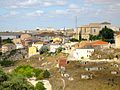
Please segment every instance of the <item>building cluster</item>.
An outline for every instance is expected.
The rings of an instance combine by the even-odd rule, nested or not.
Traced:
[[[102,29],[103,28],[106,26],[108,28],[112,29],[114,31],[120,31],[120,28],[112,25],[112,24],[108,22],[104,22],[102,23],[89,23],[91,24],[81,26],[77,28],[77,36],[76,37],[79,41],[80,38],[84,39],[89,40],[90,35],[98,35],[99,33]]]
[[[103,23],[91,23],[88,25],[83,26],[79,27],[78,28],[76,33],[72,29],[66,30],[41,30],[37,28],[37,30],[33,31],[25,32],[27,33],[19,32],[2,32],[0,33],[1,39],[1,41],[10,38],[8,39],[12,39],[13,43],[6,44],[1,46],[1,49],[2,53],[6,53],[5,52],[17,49],[27,48],[28,52],[28,57],[30,57],[37,54],[40,54],[40,51],[43,46],[49,47],[48,48],[50,53],[55,53],[58,48],[65,48],[61,51],[64,53],[70,54],[68,55],[68,59],[69,61],[74,60],[76,60],[89,59],[94,51],[97,50],[107,48],[120,48],[120,33],[119,28],[115,27],[112,26],[111,23],[105,22]],[[89,35],[98,35],[101,29],[105,27],[106,26],[112,29],[116,32],[115,37],[115,44],[111,44],[107,42],[101,41],[102,40],[89,41]],[[77,36],[79,40],[80,34],[83,39],[86,39],[86,41],[76,42],[70,42],[70,39],[75,37],[76,34]]]

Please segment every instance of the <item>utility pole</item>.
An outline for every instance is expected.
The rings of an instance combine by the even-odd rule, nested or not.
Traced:
[[[77,22],[77,16],[75,16],[75,32],[77,32],[77,24],[78,20]]]

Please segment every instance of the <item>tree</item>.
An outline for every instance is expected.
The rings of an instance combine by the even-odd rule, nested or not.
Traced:
[[[28,82],[27,81],[25,78],[20,78],[15,75],[7,74],[1,69],[0,70],[0,90],[34,90],[34,86],[32,85]]]
[[[13,43],[12,39],[8,38],[9,39],[5,39],[1,42],[4,44],[11,43]]]
[[[30,78],[30,77],[34,76],[34,71],[33,73],[34,68],[30,66],[26,65],[27,66],[20,66],[15,69],[13,73],[13,74],[20,75],[24,77],[26,77]]]
[[[104,28],[99,32],[99,36],[102,40],[110,42],[113,40],[114,40],[114,31],[113,30],[108,28],[105,26],[105,28]]]
[[[48,46],[42,46],[40,50],[39,49],[40,54],[47,53],[49,50]]]
[[[45,78],[49,78],[50,77],[50,73],[47,71],[49,70],[45,70],[43,73],[43,77]]]
[[[60,53],[63,49],[64,48],[60,47],[56,49],[56,53]]]
[[[2,68],[0,68],[0,84],[8,79],[7,75],[3,72]]]
[[[73,42],[78,42],[80,40],[73,38],[71,38],[70,41]]]
[[[8,67],[14,65],[14,61],[6,60],[1,60],[0,63],[0,65],[4,67]]]
[[[45,88],[43,83],[42,82],[38,82],[35,87],[35,90],[46,90],[46,88]]]
[[[96,35],[91,35],[90,33],[89,40],[99,40],[100,38],[100,37]]]

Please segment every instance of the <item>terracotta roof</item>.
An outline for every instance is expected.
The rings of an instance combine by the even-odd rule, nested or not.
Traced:
[[[100,40],[98,40],[96,41],[91,42],[91,45],[95,46],[100,45],[105,45],[110,43],[102,41]]]

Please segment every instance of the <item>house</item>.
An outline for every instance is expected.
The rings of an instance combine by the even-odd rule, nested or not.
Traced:
[[[96,46],[96,50],[97,49],[110,48],[111,44],[107,42],[99,40],[95,40],[97,41],[91,41],[90,44],[92,46],[95,48]]]
[[[89,25],[85,25],[78,27],[77,31],[78,37],[78,41],[80,39],[79,36],[80,34],[81,36],[81,38],[88,40],[89,40],[90,33],[92,35],[98,35],[101,28],[99,23],[90,23]]]
[[[14,45],[16,45],[16,49],[21,49],[25,47],[20,43],[16,44]]]
[[[93,75],[91,74],[81,74],[81,79],[92,79],[93,77]]]
[[[62,43],[63,39],[59,37],[55,37],[54,39],[53,37],[53,43],[58,43],[58,44]]]
[[[16,46],[13,44],[4,44],[6,45],[2,45],[2,53],[6,53],[7,51],[11,51],[16,49]]]
[[[41,48],[44,44],[43,42],[35,42],[37,43],[33,43],[32,46],[37,48],[37,50],[40,50]]]
[[[69,42],[71,43],[66,43],[62,46],[66,49],[62,52],[66,53],[70,53],[75,49],[75,45],[79,44],[77,43],[79,42]]]
[[[48,42],[54,38],[55,38],[56,34],[55,36],[55,33],[51,32],[43,32],[35,35],[34,36],[44,42]]]
[[[100,23],[89,23],[91,24],[81,26],[77,28],[77,30],[76,37],[77,35],[76,39],[80,40],[80,37],[83,39],[89,40],[90,35],[98,35],[99,33],[102,29],[103,28],[106,26],[107,27],[113,30],[114,31],[120,31],[120,28],[115,26],[112,26],[112,24],[108,22],[104,22]]]
[[[32,57],[31,56],[39,54],[38,49],[37,51],[37,47],[31,46],[33,47],[29,47],[28,50],[28,57]]]
[[[8,39],[12,39],[19,38],[22,33],[20,32],[0,32],[0,37],[1,35],[2,40],[10,38]]]
[[[58,61],[58,68],[65,68],[67,64],[67,60],[64,58],[60,58]]]
[[[94,48],[91,46],[86,46],[84,47],[75,49],[73,53],[73,56],[76,60],[89,59],[93,52],[94,52]]]
[[[32,37],[30,34],[21,34],[20,39],[23,40],[23,41]]]
[[[120,34],[119,34],[115,36],[115,48],[120,48]]]
[[[50,44],[50,51],[49,52],[55,53],[57,48],[61,47],[63,45],[57,44]]]

